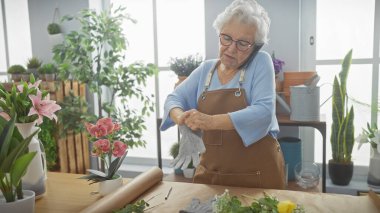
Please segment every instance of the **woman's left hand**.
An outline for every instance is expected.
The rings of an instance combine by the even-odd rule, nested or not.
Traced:
[[[197,130],[211,130],[213,125],[213,116],[202,113],[194,109],[188,111],[185,113],[189,113],[189,114],[185,120],[185,124],[194,131]]]

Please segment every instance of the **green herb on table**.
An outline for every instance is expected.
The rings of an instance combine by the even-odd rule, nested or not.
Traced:
[[[140,200],[136,202],[135,203],[126,205],[125,207],[116,211],[113,212],[115,213],[143,213],[145,209],[145,208],[149,206],[149,204],[143,200]]]
[[[301,213],[305,212],[303,206],[296,204],[289,200],[285,201],[279,201],[276,197],[268,195],[269,194],[264,193],[264,197],[259,199],[255,199],[250,206],[243,206],[237,196],[231,196],[227,189],[223,194],[219,196],[217,195],[213,204],[213,212],[220,213]],[[246,195],[242,195],[245,197],[252,198],[252,197]]]

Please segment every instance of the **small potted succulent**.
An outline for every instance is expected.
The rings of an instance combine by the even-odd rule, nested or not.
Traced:
[[[36,57],[32,57],[28,59],[27,66],[27,71],[28,73],[32,73],[35,77],[38,77],[38,73],[37,71],[39,67],[40,69],[42,62],[43,61],[41,61]]]
[[[198,54],[194,55],[190,55],[182,58],[178,57],[170,59],[170,69],[176,73],[179,79],[175,86],[177,86],[189,76],[202,62],[203,61],[202,57]]]
[[[37,131],[27,138],[23,139],[17,128],[15,128],[15,123],[17,116],[15,115],[10,118],[2,113],[0,113],[0,169],[1,167],[0,176],[0,189],[2,193],[0,195],[0,206],[1,212],[34,212],[35,194],[32,190],[23,190],[22,185],[22,181],[21,179],[25,174],[29,165],[35,156],[37,152],[28,152],[28,146]]]
[[[16,65],[12,65],[12,66],[8,68],[7,72],[12,75],[11,76],[12,80],[16,82],[20,81],[21,79],[22,74],[26,73],[26,70],[24,66],[17,64]]]

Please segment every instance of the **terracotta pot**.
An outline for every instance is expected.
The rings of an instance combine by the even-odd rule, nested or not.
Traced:
[[[178,80],[175,84],[174,88],[175,88],[187,78],[187,76],[178,76]]]
[[[301,85],[305,83],[305,81],[315,75],[317,73],[314,71],[301,71],[303,72],[295,71],[286,71],[288,72],[284,72],[283,90],[286,102],[290,105],[290,86],[292,86]]]
[[[353,164],[352,160],[350,163],[342,163],[336,162],[333,160],[329,160],[328,167],[330,178],[333,184],[337,185],[341,185],[344,186],[349,184],[352,178],[353,174]]]

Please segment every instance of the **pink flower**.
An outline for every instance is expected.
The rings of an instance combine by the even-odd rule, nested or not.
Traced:
[[[30,89],[33,88],[37,88],[38,91],[40,89],[38,89],[40,82],[41,84],[41,80],[36,81],[34,84],[33,84],[29,82],[28,84],[28,88]],[[23,84],[19,84],[18,86],[17,84],[17,88],[22,94],[24,86]]]
[[[120,141],[114,141],[113,146],[113,156],[116,157],[122,157],[125,153],[127,149],[127,144],[124,143]]]
[[[38,117],[37,124],[41,124],[43,121],[43,115],[51,120],[53,119],[57,120],[57,116],[54,113],[62,108],[52,100],[48,100],[50,96],[46,96],[44,100],[42,98],[42,93],[39,91],[37,91],[37,95],[29,95],[29,97],[32,102],[33,106],[30,110],[28,114],[28,116],[34,115],[34,114],[38,115]]]
[[[88,123],[85,124],[87,130],[90,134],[92,136],[98,138],[102,137],[107,135],[107,130],[105,126],[100,125],[96,125]]]
[[[97,121],[96,126],[100,127],[104,127],[106,130],[106,134],[108,134],[112,133],[114,126],[113,122],[112,124],[112,119],[110,118],[102,118]]]
[[[110,149],[110,144],[109,140],[105,139],[102,139],[95,141],[93,145],[93,154],[95,149],[97,151],[94,153],[101,153],[99,154],[108,153]]]

